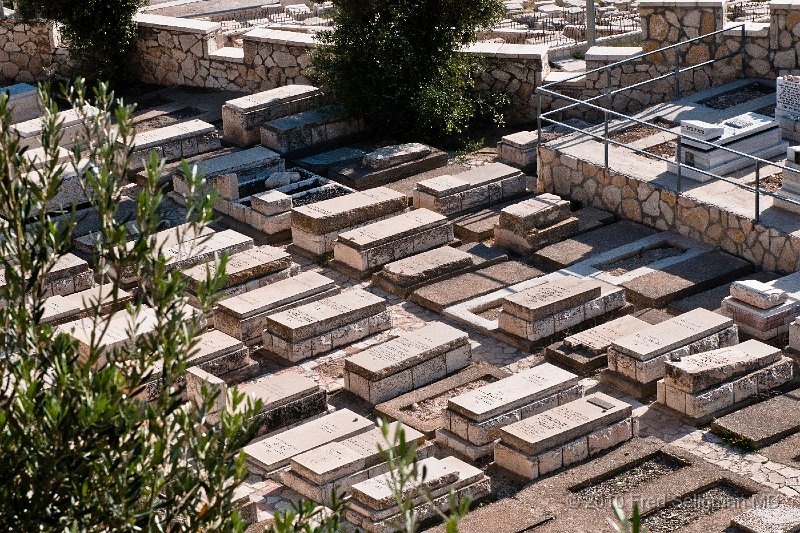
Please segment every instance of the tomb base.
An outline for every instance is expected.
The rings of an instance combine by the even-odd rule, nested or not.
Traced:
[[[273,432],[279,429],[304,421],[313,416],[327,412],[327,392],[323,389],[320,390],[312,394],[278,407],[260,412],[254,417],[258,422],[258,429],[256,435],[258,436]]]
[[[688,425],[704,426],[716,419],[754,403],[774,390],[779,390],[793,380],[793,361],[787,357],[783,357],[780,361],[754,372],[696,393],[689,393],[672,387],[663,380],[657,382],[657,402]]]
[[[657,381],[646,383],[641,383],[610,369],[606,369],[599,372],[598,377],[599,381],[603,384],[618,390],[625,394],[641,400],[650,400],[656,398],[656,387]]]
[[[533,480],[557,471],[565,467],[582,462],[589,458],[611,449],[624,442],[634,438],[634,418],[628,418],[609,426],[599,429],[581,437],[538,454],[528,454],[501,441],[494,445],[494,463],[500,468],[516,477],[521,477],[527,480]]]
[[[480,461],[492,456],[495,444],[494,441],[484,445],[476,445],[448,430],[442,428],[435,431],[435,439],[437,444],[446,448],[450,451],[473,462]]]
[[[578,348],[571,346],[566,342],[562,341],[548,346],[545,350],[545,357],[551,361],[568,367],[576,371],[582,375],[588,375],[606,366],[607,362],[607,353],[595,353],[585,349]]]

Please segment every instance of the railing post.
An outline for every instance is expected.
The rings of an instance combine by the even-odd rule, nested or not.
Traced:
[[[760,161],[756,161],[756,168],[755,187],[756,191],[755,200],[755,221],[757,224],[760,220]]]
[[[591,47],[595,45],[596,41],[596,17],[595,4],[594,0],[586,0],[586,37],[588,46]]]
[[[746,58],[746,27],[744,23],[742,23],[741,30],[741,43],[739,53],[742,57],[742,76],[746,78],[746,67],[747,63]]]
[[[607,87],[608,101],[606,109],[604,111],[604,152],[605,168],[607,172],[609,168],[609,144],[608,140],[609,130],[609,116],[608,109],[612,107],[611,86],[612,80],[611,69],[607,67]]]
[[[677,161],[677,170],[676,189],[679,194],[681,190],[682,168],[682,158],[682,136],[678,133],[677,140],[677,151],[676,155]]]
[[[676,98],[681,98],[680,75],[680,48],[678,45],[675,49],[675,90]]]
[[[542,96],[541,92],[538,92],[537,113],[537,117],[538,145],[541,145],[542,137],[542,121],[541,117],[542,105]]]

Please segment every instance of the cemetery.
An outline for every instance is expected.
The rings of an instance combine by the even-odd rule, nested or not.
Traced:
[[[152,406],[165,380],[186,388],[174,399],[181,409],[201,411],[203,430],[219,431],[226,414],[246,413],[236,396],[261,405],[252,414],[256,429],[243,445],[245,478],[236,489],[236,507],[253,532],[272,527],[291,504],[309,499],[327,514],[343,495],[343,531],[393,532],[402,514],[388,453],[398,452],[401,432],[420,470],[401,493],[426,531],[446,531],[442,521],[452,502],[470,501],[459,532],[604,531],[616,498],[629,516],[635,501],[650,532],[800,532],[800,104],[800,3],[655,0],[590,2],[579,0],[504,1],[502,20],[457,52],[477,62],[470,90],[505,96],[504,126],[480,132],[480,148],[455,149],[450,139],[408,135],[352,114],[311,68],[323,32],[332,28],[334,1],[152,0],[139,9],[131,58],[135,79],[125,96],[137,104],[131,158],[113,222],[130,233],[115,252],[131,252],[138,232],[136,202],[144,187],[151,151],[164,161],[164,198],[153,240],[166,263],[164,277],[176,276],[186,286],[179,313],[201,325],[185,369],[167,380],[162,357],[134,400]],[[48,163],[40,138],[44,126],[34,84],[47,78],[34,56],[62,62],[63,44],[25,33],[12,16],[0,18],[0,77],[31,175],[51,164],[63,171],[57,205],[40,205],[61,225],[76,217],[68,249],[40,279],[45,304],[37,319],[76,343],[79,362],[98,352],[97,368],[147,335],[158,336],[159,310],[150,306],[142,272],[101,258],[100,216],[83,187],[94,162],[69,163],[69,150],[84,141],[81,116],[101,113],[96,107],[57,112],[65,133]],[[214,220],[198,231],[185,222],[193,200],[213,194]],[[205,282],[223,267],[226,274],[203,313]],[[198,190],[180,166],[183,160],[204,176]]]

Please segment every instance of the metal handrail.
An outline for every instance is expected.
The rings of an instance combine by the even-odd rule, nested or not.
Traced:
[[[755,222],[760,221],[760,194],[767,195],[795,205],[800,205],[800,201],[777,194],[760,188],[760,173],[762,165],[769,165],[784,171],[792,171],[792,168],[709,141],[681,134],[612,109],[613,96],[670,77],[676,77],[676,95],[680,98],[680,75],[686,72],[740,55],[744,55],[746,35],[745,31],[746,25],[741,23],[656,50],[644,53],[579,74],[572,77],[542,85],[536,89],[538,100],[537,119],[539,143],[542,139],[542,121],[558,125],[602,141],[604,146],[605,169],[609,168],[609,145],[619,146],[651,158],[677,164],[676,183],[677,192],[681,191],[681,174],[684,166],[696,172],[755,193]],[[756,167],[756,188],[704,170],[686,165],[682,160],[683,141],[688,140],[718,149],[752,161]],[[677,136],[677,149],[676,160],[669,159],[609,138],[609,116],[620,117],[623,125],[626,121],[647,126],[658,131]],[[676,62],[675,69],[663,75],[611,91],[611,70],[625,64],[637,61],[651,55],[663,53],[672,49],[676,49]],[[681,68],[678,49],[697,41],[702,41],[719,34],[733,31],[741,28],[741,44],[738,51],[697,64]],[[580,100],[552,90],[552,88],[591,74],[600,73],[605,71],[607,75],[607,91],[585,100]],[[602,125],[597,125],[590,128],[579,128],[549,117],[555,113],[559,113],[581,106],[603,113],[604,119],[602,135],[593,132]],[[544,93],[572,103],[542,114],[542,97]],[[606,97],[608,101],[607,108],[592,102]],[[611,132],[616,131],[619,127],[614,127]]]

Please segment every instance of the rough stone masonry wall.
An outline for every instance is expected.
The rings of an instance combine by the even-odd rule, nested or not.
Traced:
[[[28,25],[20,23],[13,18],[0,18],[0,74],[3,80],[14,82],[34,83],[46,79],[51,73],[53,64],[57,57],[60,38],[53,25],[49,24]]]
[[[553,148],[542,145],[538,149],[538,169],[537,188],[540,193],[548,192],[566,196],[582,204],[613,212],[622,218],[641,223],[662,230],[669,230],[710,245],[748,260],[764,270],[788,273],[800,270],[800,236],[783,233],[756,223],[752,219],[723,210],[716,206],[653,185],[560,152]]]

